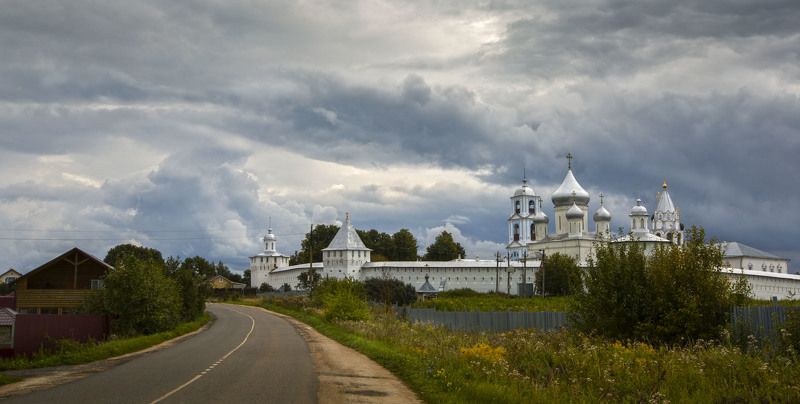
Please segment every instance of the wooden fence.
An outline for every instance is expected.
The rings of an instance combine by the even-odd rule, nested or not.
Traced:
[[[70,339],[83,342],[90,340],[99,341],[106,340],[108,333],[108,322],[107,317],[100,315],[78,315],[16,314],[14,328],[14,355],[29,355],[37,351],[42,347],[48,348],[47,344],[59,339]]]

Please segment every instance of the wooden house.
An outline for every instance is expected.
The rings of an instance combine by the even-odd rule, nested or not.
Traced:
[[[102,287],[104,277],[113,267],[76,247],[20,277],[16,282],[16,304],[18,313],[39,314],[67,314],[77,312],[93,289],[98,289]]]
[[[13,283],[19,278],[23,275],[14,269],[12,268],[1,274],[0,275],[0,284],[9,284]]]

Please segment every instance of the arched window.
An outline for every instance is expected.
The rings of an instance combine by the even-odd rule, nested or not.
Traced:
[[[519,236],[520,238],[519,231],[520,233],[520,228],[519,224],[514,224],[514,241],[519,241]]]
[[[516,201],[515,202],[515,213],[519,214],[520,212],[520,201],[518,200]]]
[[[532,223],[530,226],[530,237],[532,240],[536,240],[535,233],[535,224]]]
[[[644,224],[644,219],[642,218],[640,218],[640,228],[643,229],[644,229],[645,225]]]
[[[535,204],[533,200],[530,200],[528,206],[528,212],[530,213],[534,213],[535,209]]]

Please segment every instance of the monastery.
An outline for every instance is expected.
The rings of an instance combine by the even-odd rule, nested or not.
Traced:
[[[611,214],[604,205],[603,194],[599,194],[600,206],[592,215],[594,228],[589,228],[589,193],[579,184],[572,171],[572,155],[567,155],[568,167],[564,180],[551,196],[554,211],[553,230],[542,206],[543,200],[523,178],[522,184],[510,198],[511,212],[507,220],[508,232],[507,256],[501,260],[461,259],[450,261],[397,261],[370,262],[371,250],[365,246],[352,225],[350,215],[346,214],[344,223],[328,247],[322,250],[322,262],[289,266],[289,257],[277,251],[277,237],[270,228],[263,240],[265,248],[263,252],[250,257],[251,287],[266,283],[277,289],[286,283],[295,289],[299,274],[312,268],[324,277],[364,279],[376,277],[393,278],[412,285],[419,290],[444,290],[468,288],[481,292],[495,291],[512,294],[532,293],[536,270],[540,270],[542,257],[546,257],[556,252],[575,257],[580,267],[586,267],[597,243],[642,243],[647,254],[660,245],[671,243],[679,245],[684,244],[684,226],[680,219],[680,211],[673,202],[665,180],[656,196],[655,208],[652,215],[639,199],[629,212],[629,234],[616,236],[610,232]],[[785,299],[800,298],[800,275],[789,275],[788,260],[737,242],[723,242],[724,264],[723,272],[732,276],[745,276],[751,285],[754,297],[758,299]]]

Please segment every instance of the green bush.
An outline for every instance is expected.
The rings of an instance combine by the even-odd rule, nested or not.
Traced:
[[[741,282],[730,282],[722,272],[722,252],[714,242],[707,244],[704,239],[704,232],[701,228],[691,227],[684,246],[658,247],[650,258],[646,258],[640,243],[616,243],[596,246],[596,259],[591,261],[585,277],[585,289],[577,295],[573,321],[581,330],[620,340],[640,340],[665,343],[685,343],[693,340],[718,338],[728,319],[731,308],[746,301],[748,292],[746,285]]]
[[[459,289],[455,289],[447,291],[444,291],[438,294],[441,297],[451,298],[462,297],[470,297],[481,296],[482,294],[472,289],[468,288],[461,288]]]
[[[388,306],[393,304],[403,306],[416,302],[416,291],[413,286],[402,282],[396,279],[369,278],[364,283],[368,301],[384,304]]]
[[[313,303],[318,307],[322,308],[324,318],[329,321],[336,320],[361,320],[369,317],[369,307],[366,301],[366,292],[363,283],[348,278],[342,279],[329,278],[320,282],[313,297]]]

